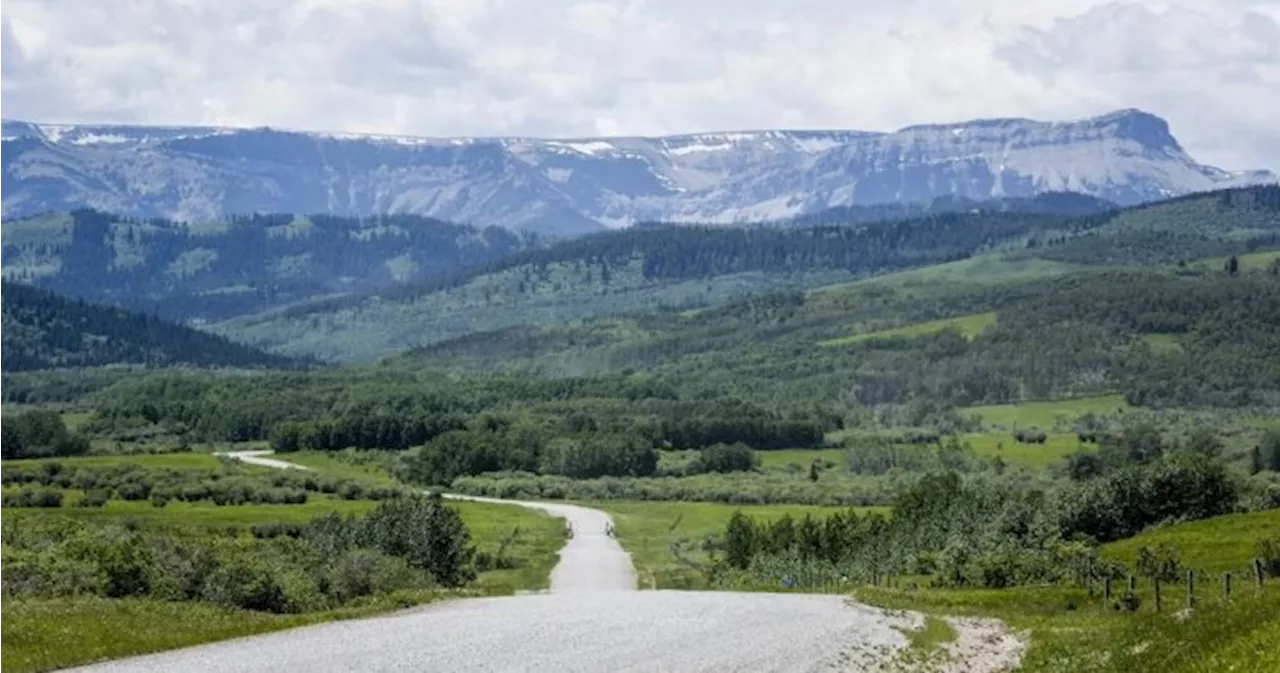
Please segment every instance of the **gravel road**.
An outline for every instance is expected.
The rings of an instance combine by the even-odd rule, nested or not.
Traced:
[[[280,672],[523,671],[589,672],[874,671],[907,642],[899,629],[910,626],[914,620],[826,595],[658,591],[637,592],[630,558],[606,532],[609,516],[597,510],[562,504],[467,498],[530,507],[567,519],[574,531],[551,577],[551,593],[449,601],[377,617],[324,624],[71,669],[87,673],[140,672],[276,673]],[[269,452],[240,452],[231,456],[264,467],[306,468],[268,457]]]
[[[553,570],[550,580],[551,593],[594,591],[627,591],[636,589],[636,578],[630,556],[606,531],[612,523],[611,517],[602,511],[572,505],[544,502],[505,500],[445,493],[445,498],[520,506],[545,512],[555,517],[564,518],[572,529],[572,536],[561,550],[559,562]],[[308,469],[303,466],[270,457],[272,451],[242,451],[223,454],[250,464],[281,469]]]
[[[476,671],[635,672],[822,671],[861,670],[859,651],[900,646],[905,640],[879,611],[847,605],[839,597],[822,595],[647,591],[643,592],[579,592],[451,601],[381,617],[332,623],[150,655],[73,670],[90,672],[191,673],[361,672]]]

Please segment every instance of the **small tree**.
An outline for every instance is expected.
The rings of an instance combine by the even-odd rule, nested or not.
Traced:
[[[1239,268],[1239,261],[1235,255],[1231,255],[1224,264],[1224,269],[1229,275],[1234,276],[1238,274]]]
[[[475,552],[470,535],[457,510],[446,506],[438,494],[428,496],[418,495],[383,500],[367,517],[360,532],[362,545],[378,548],[384,553],[406,559],[410,565],[427,570],[438,584],[445,586],[462,586],[475,577],[471,563]]]
[[[1280,430],[1267,430],[1256,449],[1256,460],[1259,468],[1274,471],[1280,471]]]
[[[1201,427],[1193,430],[1187,441],[1186,447],[1189,452],[1211,456],[1215,456],[1219,455],[1223,447],[1222,442],[1216,433],[1210,429],[1205,427]]]
[[[738,509],[732,515],[726,527],[724,543],[725,559],[730,566],[744,570],[749,567],[751,560],[758,548],[758,538],[755,524]]]
[[[1149,579],[1165,582],[1177,581],[1182,575],[1179,550],[1168,545],[1161,543],[1156,545],[1140,547],[1137,552],[1136,567],[1139,574]]]

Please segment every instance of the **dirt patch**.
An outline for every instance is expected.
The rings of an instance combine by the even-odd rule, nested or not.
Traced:
[[[948,665],[938,670],[942,673],[990,673],[1012,670],[1018,666],[1026,649],[1026,637],[1011,632],[1003,622],[997,619],[979,618],[953,618],[946,618],[957,634],[956,641],[942,645],[947,654]]]

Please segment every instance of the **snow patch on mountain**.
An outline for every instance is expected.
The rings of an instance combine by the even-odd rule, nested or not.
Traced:
[[[554,139],[522,138],[444,138],[211,127],[46,124],[4,120],[4,217],[89,206],[126,215],[204,220],[240,212],[326,212],[346,215],[409,212],[470,223],[571,234],[647,220],[729,222],[787,217],[836,206],[927,200],[948,195],[981,200],[1071,189],[1126,205],[1196,191],[1278,181],[1268,170],[1228,171],[1194,162],[1176,141],[1163,118],[1131,108],[1083,120],[1047,122],[1010,118],[909,126],[890,133],[847,130],[765,130],[698,133],[673,136]]]

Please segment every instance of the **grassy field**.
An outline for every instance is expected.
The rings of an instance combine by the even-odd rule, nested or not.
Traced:
[[[1144,334],[1139,338],[1144,342],[1156,353],[1161,354],[1165,354],[1182,352],[1183,348],[1177,336],[1172,334]]]
[[[3,605],[3,671],[40,671],[99,660],[162,650],[319,622],[365,615],[434,600],[440,596],[499,595],[545,588],[564,538],[564,521],[525,508],[487,503],[453,502],[470,531],[475,549],[495,555],[502,548],[506,555],[523,561],[518,568],[485,571],[463,592],[406,591],[342,609],[296,615],[282,615],[227,609],[200,602],[173,603],[139,599],[117,600],[97,598],[4,600]],[[377,503],[311,494],[306,504],[218,506],[208,501],[189,503],[176,500],[159,509],[147,501],[110,500],[103,508],[5,509],[6,526],[30,517],[63,516],[93,520],[129,521],[148,526],[183,528],[244,528],[258,523],[279,522],[303,523],[324,513],[359,514],[371,510]],[[208,454],[185,453],[62,459],[64,465],[106,465],[135,464],[158,468],[215,469],[219,459]],[[318,454],[295,454],[287,457],[321,472],[356,478],[362,481],[389,481],[389,477]],[[74,502],[80,491],[65,491],[64,502]]]
[[[411,592],[362,606],[317,613],[286,615],[223,608],[203,603],[188,602],[180,603],[151,600],[90,598],[30,600],[7,599],[3,602],[1,630],[4,644],[0,657],[0,665],[6,673],[30,673],[183,647],[339,619],[356,617],[427,602],[457,593]]]
[[[1266,269],[1280,257],[1280,250],[1270,250],[1237,255],[1237,260],[1240,271],[1262,270]],[[1221,256],[1196,261],[1188,265],[1192,268],[1205,271],[1222,271],[1225,267],[1228,257]]]
[[[369,482],[384,485],[395,484],[396,480],[387,472],[372,465],[362,465],[354,464],[337,459],[325,452],[315,451],[300,451],[278,456],[282,460],[301,465],[325,473],[349,478],[364,482]]]
[[[846,458],[847,449],[790,449],[774,451],[757,451],[761,469],[772,471],[780,471],[806,473],[813,461],[817,460],[832,464],[838,469],[843,469],[847,463]]]
[[[819,516],[838,509],[830,507],[791,505],[761,505],[743,506],[715,503],[657,502],[626,502],[606,501],[582,504],[606,511],[613,517],[620,543],[631,555],[636,569],[639,586],[643,589],[700,588],[703,580],[700,570],[689,563],[684,563],[672,554],[671,545],[675,543],[689,544],[689,559],[695,564],[705,561],[707,555],[697,547],[706,537],[720,533],[733,512],[740,509],[747,515],[763,519],[775,519],[787,514],[797,518],[809,514]],[[889,508],[857,508],[863,512],[876,510],[887,513]]]
[[[891,273],[866,279],[814,289],[811,293],[818,296],[829,293],[838,293],[872,286],[878,287],[911,288],[957,284],[994,283],[1041,278],[1066,273],[1084,268],[1077,265],[1025,257],[1012,259],[1001,253],[993,253],[951,262]]]
[[[910,338],[950,330],[957,331],[966,338],[971,339],[996,322],[996,312],[988,312],[909,324],[889,329],[867,332],[819,342],[819,346],[838,347],[866,341],[896,338]]]
[[[1075,434],[1050,434],[1044,444],[1025,444],[1017,442],[1010,433],[978,433],[962,435],[962,441],[969,443],[977,455],[987,457],[1001,457],[1009,464],[1040,468],[1044,468],[1062,462],[1069,455],[1079,450],[1093,450],[1094,446],[1081,444]]]
[[[216,469],[222,465],[220,457],[207,453],[184,452],[174,453],[68,457],[15,460],[5,460],[5,466],[17,467],[55,463],[59,463],[69,468],[79,466],[96,468],[126,465],[132,465],[152,469]]]
[[[1166,544],[1181,550],[1181,560],[1184,566],[1205,572],[1219,573],[1247,569],[1256,555],[1255,541],[1267,537],[1280,537],[1280,510],[1267,510],[1259,512],[1230,515],[1154,529],[1134,537],[1109,544],[1103,548],[1103,555],[1124,562],[1131,567],[1140,547],[1158,544]]]
[[[990,428],[1036,427],[1047,431],[1053,429],[1061,422],[1064,430],[1070,430],[1068,426],[1080,416],[1086,413],[1092,413],[1099,416],[1110,416],[1127,411],[1130,407],[1121,395],[1103,396],[1013,404],[980,406],[958,409],[961,414],[979,414],[985,427]]]
[[[1164,673],[1262,673],[1280,670],[1280,583],[1273,583],[1262,595],[1243,591],[1231,603],[1205,599],[1189,619],[1174,618],[1175,607],[1157,615],[1148,607],[1136,614],[1115,611],[1082,589],[1037,587],[997,590],[926,589],[915,591],[866,588],[854,592],[857,600],[887,608],[919,610],[934,615],[971,615],[1000,617],[1009,627],[1030,637],[1030,645],[1019,670],[1029,673],[1131,673],[1139,671],[1160,671]],[[1145,595],[1144,606],[1150,605],[1150,595]]]
[[[1261,591],[1243,577],[1237,580],[1229,600],[1222,595],[1221,572],[1247,569],[1254,556],[1254,541],[1261,537],[1280,534],[1280,509],[1221,517],[1165,527],[1104,546],[1103,555],[1132,565],[1139,546],[1162,543],[1179,548],[1184,566],[1206,573],[1195,585],[1195,611],[1185,614],[1187,595],[1183,582],[1163,587],[1161,613],[1155,611],[1154,591],[1149,581],[1140,580],[1136,590],[1141,602],[1136,614],[1119,611],[1104,602],[1100,591],[1073,587],[1023,587],[1011,589],[931,589],[911,590],[864,588],[855,592],[858,600],[889,608],[918,610],[935,615],[976,615],[997,617],[1030,637],[1030,647],[1020,670],[1037,673],[1161,671],[1165,673],[1266,672],[1280,670],[1280,581],[1272,577]]]

